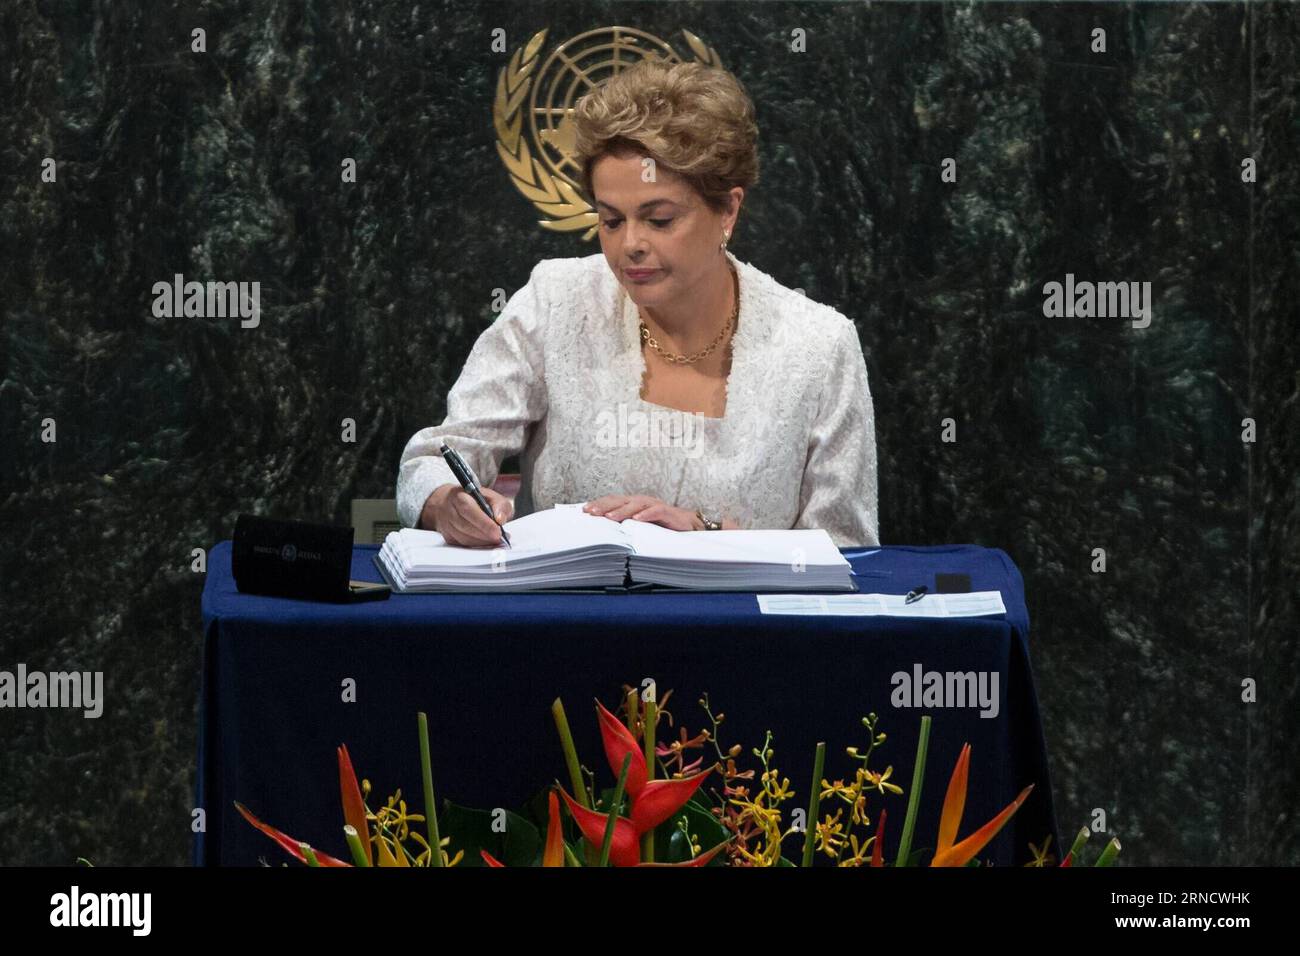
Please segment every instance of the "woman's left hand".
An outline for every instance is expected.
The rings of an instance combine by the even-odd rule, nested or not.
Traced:
[[[618,521],[630,518],[659,525],[672,530],[685,531],[695,530],[695,513],[686,509],[669,505],[658,499],[645,495],[606,495],[587,503],[583,509],[585,513],[602,516]]]

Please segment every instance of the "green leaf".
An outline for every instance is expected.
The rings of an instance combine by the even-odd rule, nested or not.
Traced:
[[[691,857],[691,850],[689,841],[684,833],[676,827],[677,820],[681,819],[680,815],[672,819],[673,829],[667,840],[665,853],[661,854],[660,857],[671,863],[687,862]]]
[[[660,824],[656,829],[656,860],[672,863],[686,862],[692,858],[690,843],[680,828],[680,820],[686,818],[690,833],[697,838],[703,853],[728,839],[731,835],[712,814],[709,805],[692,797],[676,815]],[[719,865],[718,857],[709,866]]]
[[[709,805],[701,803],[693,796],[683,807],[683,812],[687,817],[691,833],[696,836],[703,851],[710,849],[729,838],[731,834],[712,813]]]
[[[685,819],[691,834],[696,836],[703,852],[725,841],[730,835],[707,810],[687,807],[656,829],[656,858],[670,862],[684,862],[691,858],[690,842],[680,828],[680,820]]]
[[[552,786],[547,786],[538,791],[520,808],[520,814],[535,826],[540,834],[544,836],[549,824],[549,804],[548,795]],[[561,815],[562,824],[570,822],[569,815],[562,810]],[[565,833],[570,832],[565,827]]]
[[[603,814],[609,813],[609,806],[613,798],[615,791],[615,787],[608,787],[600,790],[597,795],[600,802],[599,807],[592,808]],[[619,815],[624,816],[629,816],[629,803],[626,793],[619,809]]]
[[[526,867],[539,865],[543,844],[542,834],[535,825],[521,815],[506,810],[504,832],[493,831],[494,814],[490,811],[473,809],[445,802],[439,828],[443,836],[451,836],[448,850],[453,857],[458,850],[465,851],[461,866],[485,866],[479,851],[485,849],[494,857],[508,867]]]

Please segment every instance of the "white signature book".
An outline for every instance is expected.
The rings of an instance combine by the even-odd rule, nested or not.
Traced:
[[[627,582],[693,590],[726,591],[856,591],[849,564],[824,529],[707,531],[676,531],[632,519],[619,522],[582,512],[583,503],[563,504],[507,522],[504,527],[511,540],[510,546],[471,548],[449,545],[439,532],[404,528],[388,534],[375,560],[396,593],[475,591],[494,592],[621,587]]]

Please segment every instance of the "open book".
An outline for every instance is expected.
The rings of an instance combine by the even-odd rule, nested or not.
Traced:
[[[516,591],[575,588],[588,589],[643,584],[697,590],[734,591],[855,591],[850,565],[834,545],[828,533],[822,529],[707,531],[678,532],[632,518],[619,523],[583,512],[579,503],[530,514],[504,524],[512,544],[496,548],[466,548],[449,545],[438,532],[404,528],[388,535],[375,561],[395,592]]]

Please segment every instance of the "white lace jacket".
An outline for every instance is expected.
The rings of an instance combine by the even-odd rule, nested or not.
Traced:
[[[679,507],[732,518],[745,528],[825,528],[838,546],[878,545],[877,464],[873,409],[865,363],[855,327],[847,317],[792,290],[728,252],[740,280],[740,306],[722,419],[668,409],[639,398],[645,367],[636,308],[602,255],[540,261],[494,322],[480,335],[447,399],[447,417],[440,426],[422,428],[408,442],[401,456],[396,494],[401,524],[415,527],[427,497],[437,487],[455,480],[438,451],[443,438],[468,461],[485,487],[495,481],[504,458],[519,453],[521,480],[515,516],[567,502],[583,502],[608,494],[647,494]]]

